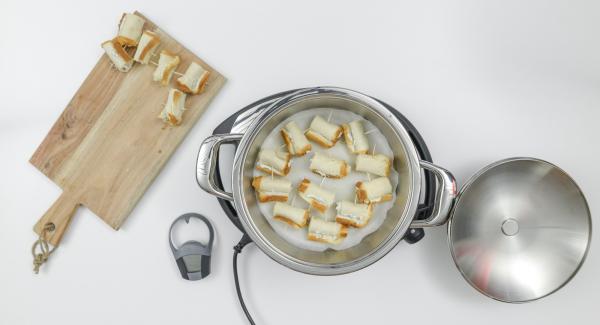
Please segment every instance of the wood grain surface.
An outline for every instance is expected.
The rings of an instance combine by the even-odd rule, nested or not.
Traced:
[[[33,165],[63,189],[63,194],[38,222],[33,229],[39,234],[42,227],[49,222],[54,223],[57,229],[47,238],[54,246],[58,244],[78,205],[85,206],[115,229],[119,228],[174,151],[225,83],[224,77],[144,17],[146,21],[145,29],[153,30],[161,36],[161,44],[156,53],[165,48],[181,57],[181,62],[176,71],[183,72],[193,60],[212,72],[205,90],[202,94],[187,97],[182,124],[176,127],[167,126],[157,117],[166,101],[169,89],[174,86],[174,75],[169,88],[151,80],[155,66],[135,64],[129,72],[123,73],[115,69],[106,55],[102,56],[49,132],[30,160]]]

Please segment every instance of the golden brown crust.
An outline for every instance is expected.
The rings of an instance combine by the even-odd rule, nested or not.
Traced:
[[[107,41],[101,44],[103,45],[110,42],[113,46],[117,55],[121,57],[124,61],[128,62],[132,60],[132,58],[128,53],[117,40],[115,37],[114,39]]]
[[[150,51],[152,49],[160,43],[160,37],[156,34],[152,32],[148,31],[144,31],[144,34],[148,34],[152,36],[152,38],[150,42],[146,45],[140,54],[139,59],[141,61],[143,61]]]
[[[347,164],[344,160],[343,163],[341,167],[340,168],[340,177],[338,178],[342,178],[348,175],[348,171],[349,169]]]
[[[336,244],[340,242],[343,238],[347,237],[348,232],[348,228],[344,225],[343,224],[338,235],[338,239],[336,240],[328,240],[314,235],[310,233],[308,233],[307,237],[309,240],[326,243],[332,244]]]
[[[122,36],[117,36],[115,39],[116,42],[122,46],[133,47],[137,46],[138,42],[129,38]]]
[[[365,190],[362,189],[362,186],[363,182],[360,182],[360,181],[356,183],[356,191],[357,201],[360,203],[368,203],[366,202],[368,199],[367,194]]]
[[[194,91],[191,89],[186,85],[179,81],[179,79],[176,80],[176,85],[178,89],[184,92],[192,95],[196,95],[202,93],[206,85],[208,79],[210,75],[210,71],[206,71],[202,76],[202,77],[199,81],[199,86],[197,91]]]
[[[260,187],[260,185],[262,181],[262,176],[256,176],[258,177],[254,177],[252,181],[252,187],[256,190],[258,191]]]
[[[175,126],[179,125],[181,121],[176,118],[172,113],[167,113],[168,121],[169,119],[169,124]]]
[[[282,128],[280,132],[289,152],[292,156],[303,156],[312,149],[312,147],[309,143],[302,148],[298,149],[298,151],[294,153],[294,149],[293,144],[291,138],[286,130]]]
[[[368,204],[368,214],[367,218],[363,224],[358,223],[354,220],[344,217],[345,216],[336,215],[336,222],[337,222],[344,225],[351,226],[357,228],[361,228],[368,224],[372,216],[373,206],[373,204]]]
[[[324,137],[323,137],[319,134],[310,130],[305,133],[305,134],[307,138],[308,139],[314,142],[315,142],[321,146],[326,148],[330,148],[334,146],[335,143],[331,143],[325,142]]]
[[[386,165],[385,175],[386,177],[390,175],[391,169],[391,161],[389,158]]]
[[[311,181],[305,178],[299,183],[298,188],[298,192],[304,193],[308,188],[309,184],[310,186]]]
[[[315,208],[317,210],[322,213],[323,213],[327,210],[327,206],[326,206],[318,201],[313,199],[312,199],[310,203],[311,207]]]
[[[353,140],[352,142],[350,134],[351,130],[349,124],[342,124],[341,126],[343,130],[344,140],[347,146],[350,151],[356,154],[364,154],[368,153],[368,150],[358,150],[358,151],[352,148],[354,145]]]
[[[259,200],[261,203],[268,202],[276,202],[274,201],[281,202],[287,202],[288,200],[288,196],[286,195],[272,195],[259,192],[258,194]]]
[[[303,224],[298,224],[284,216],[280,215],[275,215],[273,218],[280,221],[284,222],[295,228],[302,228],[306,226],[307,224],[308,216],[308,212],[305,213],[305,218]]]

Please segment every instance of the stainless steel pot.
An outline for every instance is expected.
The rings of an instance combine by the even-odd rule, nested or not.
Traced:
[[[204,190],[220,198],[233,201],[245,231],[261,250],[276,261],[294,270],[315,275],[336,275],[355,271],[370,265],[384,256],[402,239],[410,227],[419,228],[443,225],[448,217],[457,193],[455,180],[451,173],[444,169],[425,161],[420,161],[415,147],[402,123],[383,105],[369,96],[343,88],[323,87],[303,89],[282,98],[275,102],[251,122],[245,134],[224,134],[211,136],[204,141],[200,148],[197,165],[197,181]],[[329,250],[318,252],[301,249],[290,244],[279,236],[271,227],[258,208],[255,194],[251,186],[251,180],[257,155],[263,141],[272,129],[285,119],[300,111],[318,107],[327,107],[348,110],[363,117],[378,127],[387,139],[394,153],[394,167],[399,174],[399,182],[393,207],[388,212],[385,221],[379,229],[362,240],[360,244],[344,250]],[[215,185],[216,156],[220,146],[226,143],[238,143],[233,163],[232,182],[232,193],[227,192]],[[431,216],[424,220],[414,220],[422,189],[422,168],[432,171],[437,179],[437,185],[434,208]]]

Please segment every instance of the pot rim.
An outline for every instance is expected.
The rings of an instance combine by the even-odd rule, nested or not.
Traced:
[[[241,140],[235,154],[232,176],[232,189],[235,207],[238,212],[243,228],[250,237],[265,254],[277,262],[296,271],[316,275],[336,275],[354,272],[372,264],[382,258],[400,242],[408,230],[415,215],[419,202],[421,187],[421,173],[420,160],[415,147],[407,131],[398,119],[383,105],[371,97],[349,89],[334,87],[314,87],[299,90],[276,101],[263,111],[251,124]],[[319,96],[326,95],[335,96],[356,101],[368,107],[384,118],[399,138],[404,146],[406,152],[407,166],[412,179],[409,183],[411,187],[408,192],[409,196],[400,221],[395,227],[391,234],[369,253],[350,261],[338,264],[320,264],[307,262],[288,255],[270,242],[260,231],[249,216],[249,211],[246,203],[243,199],[244,195],[242,172],[244,163],[247,156],[250,145],[271,115],[286,108],[289,104],[307,97]]]

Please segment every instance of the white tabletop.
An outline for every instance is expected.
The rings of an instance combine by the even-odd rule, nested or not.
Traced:
[[[293,3],[246,1],[235,4],[224,1],[104,1],[94,4],[77,1],[1,1],[0,6],[0,155],[0,324],[39,324],[43,322],[70,324],[160,324],[171,323],[238,324],[246,322],[236,299],[231,268],[232,249],[241,235],[227,219],[215,199],[198,188],[194,175],[197,147],[220,121],[252,101],[282,90],[306,86],[333,85],[362,91],[392,104],[408,117],[423,135],[436,163],[452,171],[460,184],[486,164],[511,156],[532,156],[551,161],[569,172],[586,194],[592,213],[600,210],[600,127],[600,41],[600,3],[589,1],[434,1],[382,3],[373,0],[362,6],[343,1],[297,1]],[[118,233],[84,208],[77,213],[61,245],[38,276],[32,274],[30,246],[35,239],[32,226],[58,196],[61,190],[27,161],[101,54],[100,42],[113,37],[120,13],[137,9],[229,78],[229,82],[169,161]],[[250,309],[259,324],[358,324],[417,323],[506,324],[510,323],[587,324],[597,321],[600,296],[598,240],[593,240],[589,256],[577,276],[559,292],[533,303],[514,305],[496,302],[479,294],[464,281],[450,258],[444,227],[427,231],[426,239],[413,246],[401,242],[388,256],[362,271],[338,277],[315,277],[294,272],[274,262],[252,245],[240,255],[241,282]],[[218,231],[210,278],[191,283],[181,279],[167,243],[168,226],[175,217],[190,210],[208,215]]]

